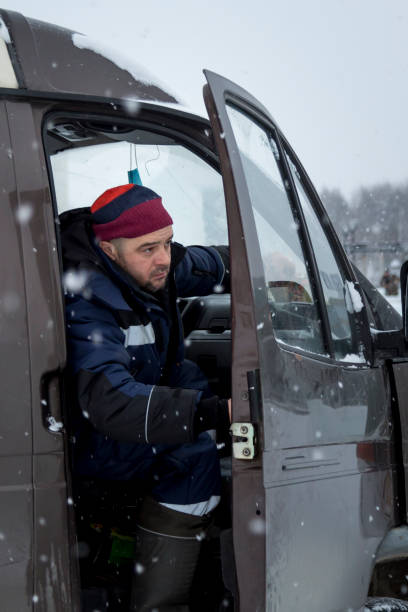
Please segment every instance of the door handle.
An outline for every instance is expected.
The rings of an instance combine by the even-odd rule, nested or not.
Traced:
[[[54,433],[63,433],[64,428],[62,420],[61,405],[61,371],[58,367],[58,369],[47,372],[41,377],[41,409],[43,426],[51,432]]]

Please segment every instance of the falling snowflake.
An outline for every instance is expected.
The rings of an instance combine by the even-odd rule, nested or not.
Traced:
[[[78,271],[70,270],[64,274],[63,281],[64,289],[69,292],[74,293],[80,293],[85,287],[87,280],[87,275],[85,271]]]
[[[124,107],[129,114],[134,115],[138,114],[138,113],[140,109],[140,102],[136,100],[132,99],[122,99],[122,102]]]
[[[258,517],[251,519],[248,526],[251,533],[255,535],[261,535],[265,533],[266,529],[266,524],[264,519],[259,517]]]
[[[63,423],[61,422],[56,421],[54,417],[50,415],[47,419],[48,423],[49,424],[48,429],[53,432],[58,432],[62,430],[63,428]]]
[[[20,306],[21,302],[20,298],[17,293],[11,292],[7,292],[2,296],[1,303],[3,311],[8,314],[15,312]]]
[[[93,344],[97,345],[101,345],[103,341],[103,336],[101,331],[99,330],[94,330],[91,334],[90,338]]]
[[[22,225],[26,224],[29,222],[33,215],[33,209],[32,205],[27,203],[28,204],[21,204],[18,209],[16,213],[16,218],[18,222]]]

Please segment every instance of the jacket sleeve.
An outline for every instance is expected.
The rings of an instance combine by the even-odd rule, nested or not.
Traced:
[[[213,247],[191,246],[185,249],[184,256],[175,268],[175,278],[178,295],[182,297],[188,297],[211,294],[211,293],[224,291],[224,284],[227,280],[229,290],[229,268],[225,264],[229,262],[229,251],[228,247]]]
[[[103,306],[87,300],[80,295],[67,298],[68,358],[77,386],[76,391],[81,412],[98,431],[116,440],[128,442],[177,444],[191,442],[194,438],[194,416],[200,391],[188,389],[177,389],[138,382],[131,373],[130,356],[124,345],[125,336],[114,317],[113,312]]]

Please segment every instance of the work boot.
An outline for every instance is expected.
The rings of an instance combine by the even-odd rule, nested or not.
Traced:
[[[155,611],[162,612],[188,612],[188,605],[191,587],[200,551],[201,541],[210,522],[209,516],[199,516],[178,512],[161,505],[151,498],[145,498],[138,516],[138,523],[135,535],[135,562],[131,598],[131,610],[141,612]]]

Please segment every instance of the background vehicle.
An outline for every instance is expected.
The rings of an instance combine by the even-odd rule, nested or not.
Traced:
[[[252,612],[256,610],[320,612],[364,609],[368,594],[403,597],[408,554],[406,519],[406,418],[404,409],[408,398],[406,345],[400,317],[347,260],[316,193],[303,168],[270,114],[250,94],[218,75],[208,72],[204,94],[210,120],[186,112],[150,77],[116,65],[115,56],[78,34],[1,10],[0,142],[2,183],[0,207],[2,265],[0,319],[2,338],[0,384],[2,403],[0,538],[0,588],[3,610],[80,610],[77,535],[81,530],[81,502],[72,488],[69,459],[69,389],[64,388],[65,342],[63,287],[81,280],[62,276],[59,246],[59,213],[90,204],[106,187],[127,182],[127,171],[137,169],[143,183],[161,193],[175,221],[176,239],[184,243],[221,244],[228,239],[231,251],[231,305],[224,294],[183,303],[188,355],[197,360],[222,394],[233,393],[232,534],[234,558],[224,553],[224,569],[237,611]],[[79,555],[86,560],[89,550],[82,546]]]

